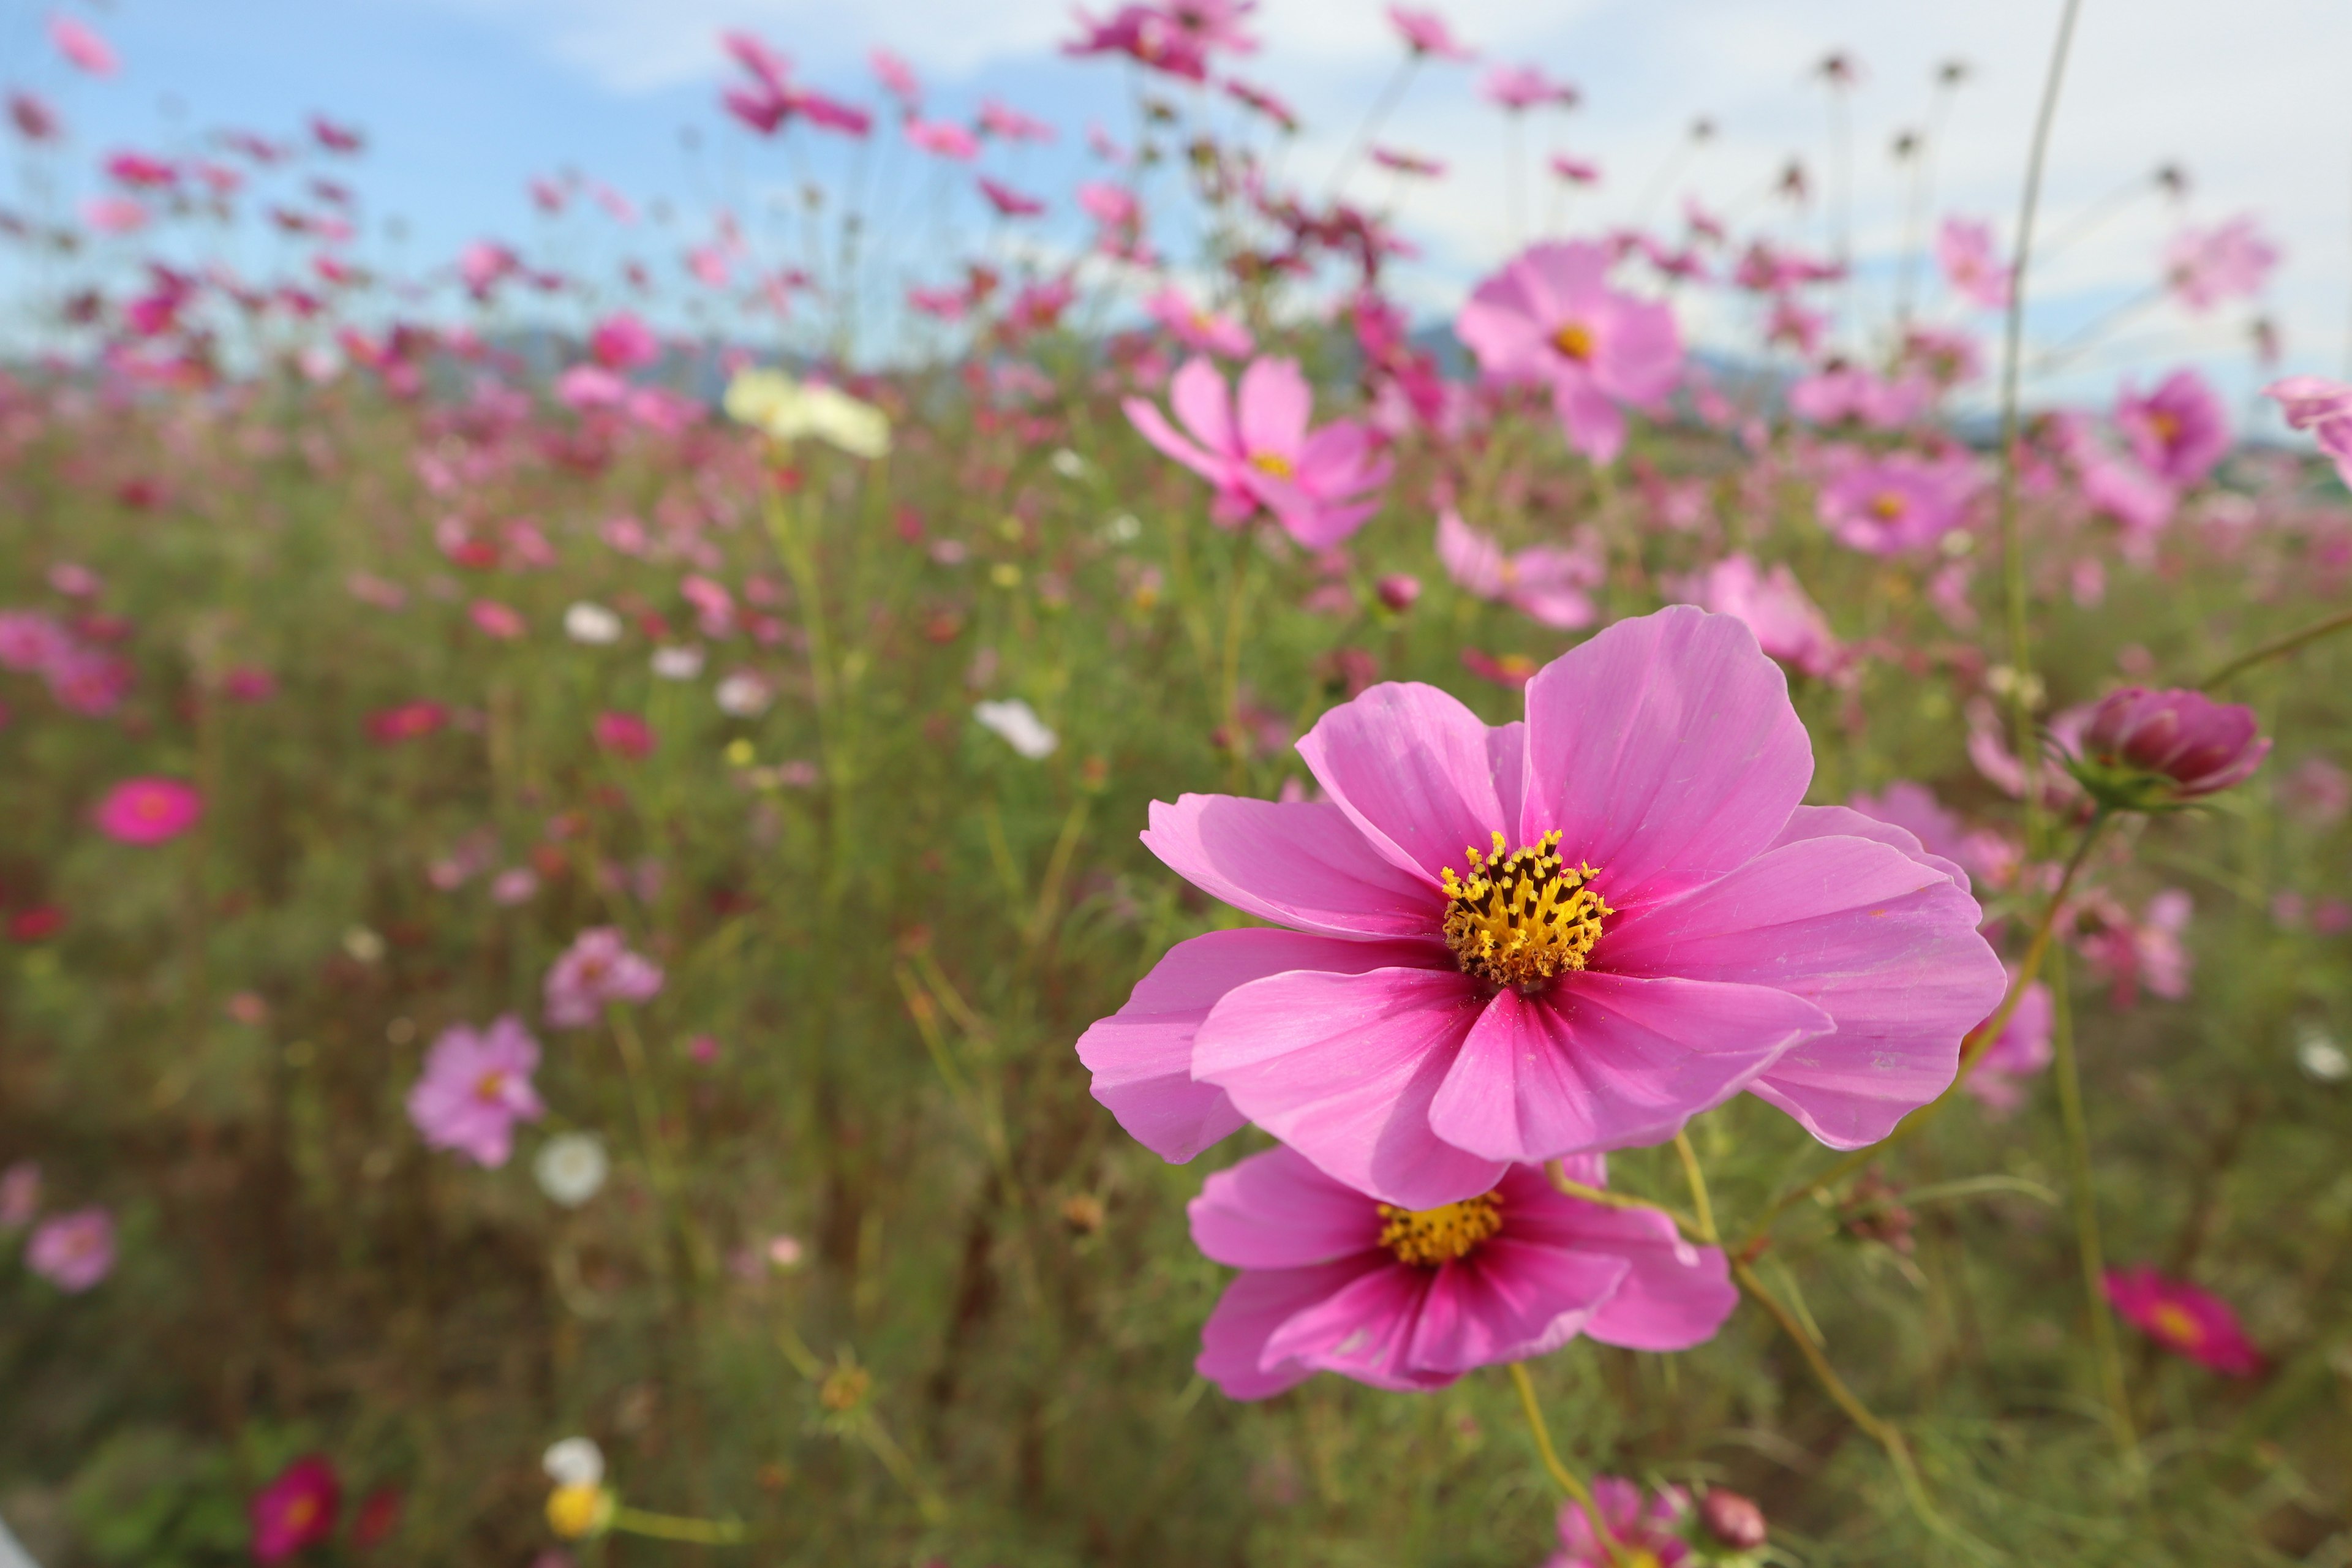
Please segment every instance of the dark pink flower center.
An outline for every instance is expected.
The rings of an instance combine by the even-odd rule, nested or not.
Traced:
[[[1508,853],[1503,834],[1493,833],[1491,852],[1466,847],[1469,875],[1461,877],[1449,866],[1441,874],[1448,900],[1442,932],[1464,972],[1494,984],[1522,990],[1539,988],[1563,972],[1584,969],[1601,931],[1601,919],[1615,912],[1591,885],[1599,873],[1587,864],[1570,868],[1555,853],[1561,836],[1555,830],[1530,846]]]

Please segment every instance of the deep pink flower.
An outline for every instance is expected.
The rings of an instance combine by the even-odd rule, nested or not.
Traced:
[[[1475,58],[1475,51],[1454,37],[1444,16],[1433,10],[1417,10],[1392,4],[1388,9],[1389,17],[1411,52],[1416,56],[1464,62]]]
[[[2168,245],[2166,253],[2166,284],[2189,310],[2200,313],[2233,298],[2249,297],[2259,292],[2281,257],[2277,248],[2257,232],[2251,216],[2242,216],[2210,229],[2186,228]]]
[[[1811,600],[1786,564],[1776,564],[1766,573],[1746,553],[1733,553],[1688,579],[1675,591],[1678,598],[1716,613],[1734,616],[1748,625],[1768,655],[1807,675],[1822,679],[1838,672],[1846,663],[1846,655],[1820,608]]]
[[[1145,5],[1131,4],[1121,6],[1108,20],[1097,22],[1083,8],[1073,11],[1082,37],[1063,45],[1063,53],[1073,56],[1112,53],[1123,54],[1148,68],[1197,83],[1207,80],[1207,52],[1202,41],[1171,16]]]
[[[1970,304],[1988,309],[2005,309],[2010,303],[2012,268],[2000,261],[1989,224],[1948,216],[1940,226],[1937,245],[1937,259],[1951,288]]]
[[[1898,450],[1877,458],[1856,453],[1842,454],[1841,470],[1820,490],[1819,511],[1823,527],[1847,546],[1884,557],[1926,549],[1964,523],[1968,506],[1981,486],[1981,478],[1975,461],[1963,452],[1934,459]]]
[[[2078,739],[2073,772],[2097,796],[2119,789],[2130,793],[2150,784],[2163,800],[2188,800],[2208,795],[2240,784],[2255,771],[2271,750],[2270,739],[2259,735],[2257,717],[2249,706],[2216,702],[2198,691],[2182,689],[2155,690],[2131,686],[2110,693],[2096,705]],[[2110,802],[2131,808],[2146,804],[2136,798]]]
[[[448,719],[448,710],[442,704],[427,700],[417,700],[378,710],[369,715],[365,722],[370,738],[381,744],[394,744],[429,735],[443,728]]]
[[[2023,1080],[2044,1071],[2053,1060],[2053,1003],[2048,986],[2038,981],[2026,987],[2001,1034],[1984,1048],[1966,1083],[1967,1090],[1987,1107],[2003,1115],[2015,1110],[2024,1097]]]
[[[2230,1376],[2255,1376],[2263,1370],[2263,1358],[2248,1339],[2234,1310],[2221,1299],[2189,1283],[2165,1279],[2152,1266],[2140,1265],[2126,1268],[2108,1268],[2103,1279],[2105,1292],[2118,1312],[2167,1349]]]
[[[1589,539],[1570,547],[1539,545],[1507,554],[1492,537],[1470,528],[1451,506],[1440,510],[1435,551],[1449,577],[1460,587],[1482,599],[1511,605],[1540,624],[1559,629],[1576,629],[1592,625],[1599,614],[1587,591],[1599,586],[1607,575],[1605,563]]]
[[[1179,288],[1171,284],[1143,301],[1146,312],[1189,348],[1200,353],[1212,353],[1237,359],[1252,355],[1255,342],[1239,321],[1191,304]]]
[[[468,617],[479,631],[498,640],[514,640],[521,638],[528,630],[527,623],[520,613],[503,603],[484,599],[474,601],[468,607]]]
[[[429,1146],[461,1152],[484,1167],[503,1166],[511,1151],[512,1129],[517,1121],[537,1121],[545,1111],[530,1080],[540,1058],[540,1045],[516,1016],[505,1014],[482,1031],[455,1024],[437,1037],[427,1056],[423,1074],[411,1089],[406,1103],[410,1120]]]
[[[1034,216],[1046,211],[1043,201],[1027,195],[986,175],[978,177],[977,184],[983,195],[1001,216],[1011,217]]]
[[[1589,160],[1576,158],[1564,154],[1556,154],[1549,159],[1549,166],[1555,176],[1572,184],[1586,185],[1597,183],[1601,176],[1598,164]]]
[[[1624,443],[1625,424],[1620,405],[1654,409],[1672,389],[1682,366],[1682,344],[1672,310],[1616,290],[1608,285],[1611,251],[1597,245],[1547,243],[1529,247],[1478,286],[1457,317],[1455,331],[1491,381],[1547,384],[1570,446],[1600,462],[1611,461]]]
[[[564,1028],[586,1026],[597,1021],[606,1005],[614,1002],[640,1003],[658,993],[664,982],[663,969],[652,961],[629,950],[623,933],[614,926],[584,930],[551,968],[544,982],[545,1019],[551,1027]]]
[[[1491,729],[1449,695],[1428,686],[1384,683],[1328,713],[1297,748],[1330,801],[1290,804],[1200,795],[1153,805],[1146,847],[1205,892],[1289,930],[1223,930],[1181,943],[1078,1044],[1097,1097],[1148,1148],[1180,1162],[1251,1120],[1344,1183],[1401,1206],[1423,1209],[1487,1191],[1510,1163],[1656,1142],[1744,1089],[1779,1106],[1833,1147],[1867,1144],[1952,1081],[1961,1035],[1990,1013],[2004,987],[1974,900],[1907,835],[1840,807],[1802,807],[1811,752],[1780,673],[1742,622],[1679,605],[1613,626],[1538,672],[1527,688],[1527,721]]]
[[[113,1218],[105,1207],[92,1206],[50,1217],[35,1227],[26,1246],[26,1266],[62,1291],[75,1295],[89,1290],[108,1277],[116,1260],[116,1235]]]
[[[651,754],[657,745],[655,732],[646,720],[635,714],[619,711],[607,711],[599,714],[593,723],[593,737],[599,748],[628,759],[639,760]]]
[[[110,44],[96,31],[70,16],[54,13],[47,21],[47,30],[53,44],[68,61],[79,69],[96,76],[111,76],[119,69],[119,59]]]
[[[633,312],[621,311],[606,317],[594,327],[589,345],[595,363],[609,370],[622,373],[654,363],[660,357],[660,341],[647,325]]]
[[[1350,536],[1379,507],[1378,496],[1361,499],[1385,482],[1392,467],[1386,457],[1374,457],[1368,430],[1346,419],[1309,431],[1313,391],[1294,360],[1260,357],[1242,374],[1236,403],[1214,365],[1203,357],[1189,361],[1171,380],[1171,403],[1185,431],[1180,435],[1155,404],[1132,396],[1122,405],[1130,421],[1156,448],[1210,481],[1216,488],[1215,516],[1221,522],[1238,522],[1261,508],[1272,513],[1291,536],[1310,548],[1326,548]]]
[[[2171,374],[2143,398],[2127,383],[2118,399],[2116,420],[2138,461],[2156,475],[2176,486],[2188,487],[2202,481],[2228,452],[2232,443],[2226,413],[2218,396],[2197,371],[2184,368]]]
[[[110,790],[95,809],[92,819],[102,833],[120,843],[144,846],[163,843],[190,830],[203,816],[203,798],[194,787],[177,779],[146,776],[125,780]]]
[[[249,1501],[248,1512],[252,1530],[251,1552],[257,1563],[273,1565],[331,1537],[341,1501],[341,1479],[330,1460],[315,1453],[294,1460]]]
[[[1651,1351],[1680,1350],[1710,1339],[1738,1301],[1721,1251],[1685,1244],[1664,1215],[1596,1205],[1559,1193],[1538,1166],[1510,1165],[1479,1195],[1417,1213],[1391,1206],[1337,1182],[1292,1150],[1276,1147],[1212,1176],[1188,1208],[1194,1241],[1213,1259],[1242,1269],[1205,1324],[1196,1369],[1234,1399],[1267,1398],[1326,1370],[1386,1390],[1441,1388],[1474,1368],[1548,1353],[1581,1332],[1602,1342]],[[1602,1182],[1602,1161],[1589,1155],[1570,1163],[1570,1177],[1593,1186]]]
[[[1633,1565],[1680,1568],[1693,1560],[1682,1530],[1690,1511],[1689,1495],[1680,1487],[1665,1486],[1645,1501],[1641,1486],[1622,1477],[1595,1476],[1591,1489],[1608,1531],[1605,1543],[1581,1504],[1572,1501],[1562,1504],[1557,1516],[1561,1550],[1547,1560],[1543,1568],[1629,1568]]]

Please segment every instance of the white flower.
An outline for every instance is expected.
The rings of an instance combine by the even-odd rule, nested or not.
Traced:
[[[386,943],[381,935],[363,926],[352,926],[342,934],[341,944],[345,952],[356,962],[372,964],[384,957]]]
[[[776,1268],[782,1271],[790,1271],[799,1267],[804,1257],[804,1247],[798,1239],[789,1235],[778,1235],[770,1240],[766,1248],[767,1260]]]
[[[601,1486],[604,1472],[604,1461],[601,1450],[593,1439],[583,1436],[572,1436],[558,1441],[546,1450],[542,1461],[544,1472],[561,1488]]]
[[[609,1159],[600,1140],[589,1132],[567,1132],[547,1140],[533,1161],[533,1175],[543,1193],[552,1201],[568,1208],[576,1208],[590,1200],[603,1187],[609,1172]]]
[[[1105,542],[1117,547],[1133,543],[1142,535],[1142,526],[1139,520],[1130,512],[1121,512],[1108,519],[1103,526],[1100,536]]]
[[[858,458],[878,458],[890,450],[890,424],[881,410],[824,384],[803,383],[777,370],[747,370],[737,373],[724,394],[723,405],[730,417],[756,427],[781,442],[813,436]]]
[[[1076,480],[1087,474],[1088,466],[1085,458],[1072,448],[1063,447],[1055,451],[1048,460],[1050,468],[1058,475],[1067,479]]]
[[[1058,746],[1058,737],[1024,700],[1013,699],[1005,700],[979,702],[973,710],[975,718],[983,726],[1004,740],[1018,753],[1027,760],[1039,760],[1052,753]]]
[[[658,647],[652,656],[651,668],[656,677],[675,681],[692,680],[699,676],[705,664],[705,651],[697,644]]]
[[[2307,1026],[2302,1032],[2296,1049],[2296,1058],[2301,1069],[2315,1081],[2326,1084],[2341,1083],[2352,1075],[2352,1058],[2322,1029],[2315,1026]]]
[[[766,683],[758,676],[747,671],[739,671],[723,679],[718,685],[715,694],[718,704],[725,713],[737,718],[754,717],[766,710],[772,699]]]
[[[618,641],[623,634],[624,624],[619,615],[604,606],[587,601],[579,601],[569,606],[563,617],[563,626],[568,637],[576,643],[592,646],[607,646]]]

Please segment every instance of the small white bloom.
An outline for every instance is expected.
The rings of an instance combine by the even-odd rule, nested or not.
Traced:
[[[533,1173],[542,1192],[552,1201],[567,1208],[577,1208],[596,1194],[606,1181],[609,1171],[609,1159],[600,1139],[587,1132],[567,1132],[547,1140],[533,1161]]]
[[[675,681],[693,680],[699,676],[705,665],[705,652],[698,644],[658,647],[652,656],[651,664],[653,673],[659,678]]]
[[[354,926],[342,934],[341,942],[344,952],[356,962],[373,964],[384,957],[386,943],[381,935],[363,926]]]
[[[1107,543],[1116,546],[1122,546],[1133,543],[1142,535],[1142,525],[1139,520],[1131,512],[1121,512],[1108,519],[1101,530],[1101,538]]]
[[[799,1267],[804,1257],[804,1246],[796,1238],[788,1235],[777,1235],[767,1244],[766,1252],[770,1263],[776,1268],[782,1271],[790,1271]]]
[[[1049,458],[1049,465],[1055,473],[1067,479],[1075,480],[1083,477],[1089,468],[1086,459],[1073,449],[1063,447],[1055,451]]]
[[[1005,700],[979,702],[973,710],[975,718],[983,726],[1004,740],[1018,753],[1027,760],[1039,760],[1052,753],[1058,746],[1058,737],[1024,700],[1013,699]]]
[[[560,1487],[595,1487],[601,1485],[604,1473],[604,1461],[601,1450],[593,1439],[583,1436],[572,1436],[558,1441],[546,1450],[542,1461],[544,1472]]]
[[[773,699],[767,685],[759,676],[747,671],[739,671],[725,678],[718,685],[715,694],[718,704],[724,712],[738,719],[754,717],[766,710]]]
[[[2296,1048],[2296,1058],[2301,1069],[2315,1081],[2326,1084],[2341,1083],[2352,1075],[2352,1058],[2324,1030],[2313,1025],[2303,1029]]]
[[[579,601],[569,606],[563,617],[563,626],[568,637],[576,643],[591,646],[606,646],[617,642],[623,634],[624,624],[619,615],[604,606],[587,601]]]

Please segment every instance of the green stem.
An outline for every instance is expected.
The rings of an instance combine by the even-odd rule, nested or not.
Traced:
[[[1522,1363],[1510,1363],[1509,1372],[1517,1389],[1544,1467],[1557,1484],[1583,1509],[1596,1538],[1612,1565],[1624,1562],[1610,1526],[1587,1484],[1559,1458],[1549,1432],[1532,1381]]]
[[[2104,1290],[2104,1252],[2098,1223],[2086,1119],[2080,1082],[2065,965],[2063,961],[2052,967],[2053,1071],[2061,1110],[2070,1192],[2085,1302],[2103,1393],[2108,1405],[2116,1440],[2127,1466],[2137,1474],[2140,1460],[2123,1361]]]
[[[653,1512],[623,1506],[615,1510],[610,1528],[615,1531],[664,1540],[706,1545],[742,1543],[747,1538],[746,1527],[740,1521],[731,1520],[706,1520]]]
[[[1678,1129],[1673,1141],[1689,1188],[1700,1238],[1709,1244],[1716,1244],[1719,1238],[1702,1168],[1688,1137],[1686,1129]]]
[[[2197,689],[2210,690],[2250,668],[2300,649],[2304,646],[2352,626],[2352,611],[2345,611],[2259,647],[2233,659],[2197,683]]]

